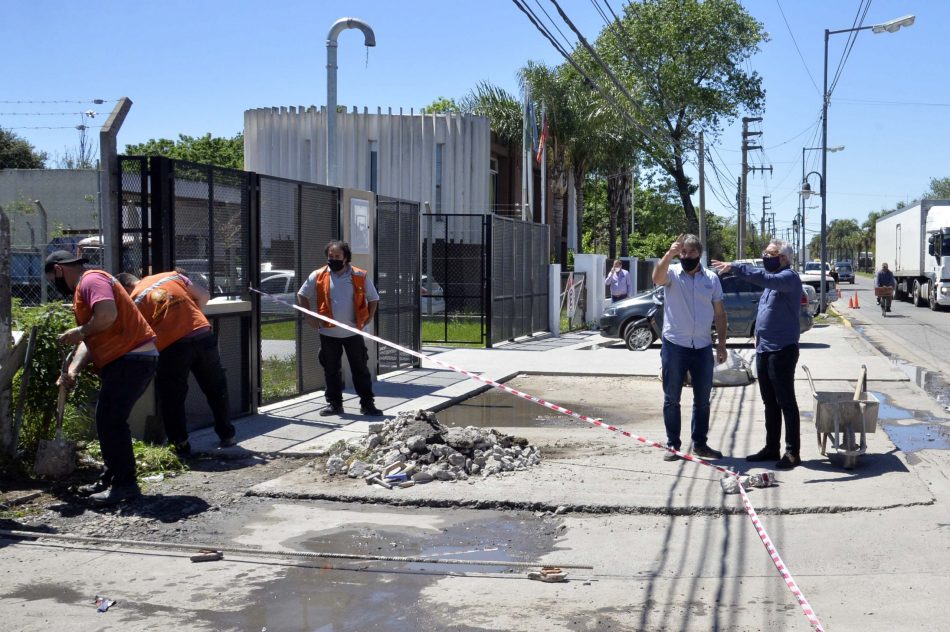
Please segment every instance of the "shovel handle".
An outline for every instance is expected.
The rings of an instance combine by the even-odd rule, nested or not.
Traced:
[[[57,426],[55,438],[58,440],[62,440],[62,431],[64,411],[66,401],[68,393],[65,385],[60,383],[57,400],[56,417]],[[75,346],[64,358],[61,371],[61,378],[66,375],[71,361],[76,351]]]

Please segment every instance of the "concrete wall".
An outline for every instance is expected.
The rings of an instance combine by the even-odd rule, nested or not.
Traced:
[[[482,117],[460,114],[407,114],[378,111],[372,114],[365,108],[361,114],[355,111],[337,114],[337,132],[339,169],[337,186],[371,190],[370,155],[373,148],[377,153],[377,194],[430,204],[432,213],[436,213],[436,146],[442,143],[442,212],[447,213],[486,213],[490,211],[488,195],[490,147],[490,129],[488,120]],[[245,112],[245,169],[259,173],[325,184],[326,109],[283,107],[249,110]]]
[[[99,231],[99,171],[93,170],[0,169],[0,204],[10,217],[12,233],[12,246],[26,246],[46,244],[50,237],[42,235],[40,218],[33,201],[39,199],[46,210],[48,218],[48,232],[53,234],[58,228]]]

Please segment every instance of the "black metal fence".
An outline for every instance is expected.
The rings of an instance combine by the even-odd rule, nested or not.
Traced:
[[[377,195],[376,248],[376,273],[375,282],[380,298],[376,319],[377,323],[377,336],[417,351],[420,347],[420,320],[419,316],[420,298],[420,225],[419,204]],[[419,360],[410,355],[386,346],[378,345],[377,372],[382,373],[419,365]]]
[[[490,314],[490,330],[489,345],[549,329],[549,312],[548,305],[549,285],[548,280],[549,226],[492,216],[490,245],[491,261],[489,310]]]
[[[422,342],[432,344],[467,344],[483,346],[487,343],[487,327],[488,251],[490,216],[479,214],[423,214],[422,219],[422,267],[420,308],[422,327]]]

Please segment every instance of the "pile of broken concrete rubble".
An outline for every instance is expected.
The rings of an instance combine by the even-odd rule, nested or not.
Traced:
[[[336,444],[331,450],[332,454],[327,461],[327,473],[331,475],[344,474],[352,478],[364,478],[368,484],[376,484],[387,488],[406,487],[435,480],[444,481],[467,480],[475,475],[485,477],[527,468],[540,462],[540,450],[525,439],[499,433],[495,430],[472,427],[446,427],[438,421],[434,413],[420,410],[401,413],[394,419],[381,423],[370,424],[369,435]]]

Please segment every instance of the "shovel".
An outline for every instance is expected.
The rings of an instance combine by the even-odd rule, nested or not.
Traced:
[[[64,478],[73,472],[75,468],[75,442],[62,440],[62,429],[65,403],[67,396],[67,388],[61,383],[58,393],[56,415],[57,426],[55,440],[40,440],[37,449],[34,467],[34,472],[39,476],[53,478]],[[61,376],[65,375],[75,352],[74,348],[65,358],[61,370]]]

